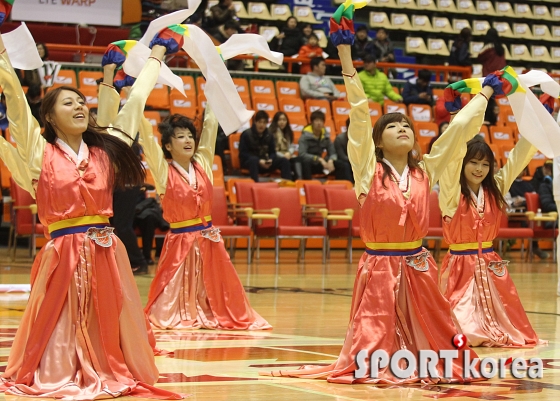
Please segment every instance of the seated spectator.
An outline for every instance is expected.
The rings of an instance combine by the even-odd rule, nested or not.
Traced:
[[[428,145],[427,152],[429,154],[433,145],[433,144],[445,131],[449,125],[449,122],[444,121],[439,124],[439,129],[438,134],[437,136],[432,138],[429,143]]]
[[[282,28],[280,32],[270,43],[270,48],[283,54],[288,57],[298,54],[299,50],[304,44],[301,30],[297,28],[298,20],[292,16],[286,20],[286,25]]]
[[[211,13],[210,21],[208,21],[209,27],[219,28],[223,25],[229,21],[233,21],[237,22],[237,17],[235,7],[232,0],[219,0],[218,3],[210,8],[210,15]]]
[[[145,260],[148,265],[153,265],[155,263],[152,257],[153,243],[155,232],[158,228],[162,231],[167,231],[170,227],[168,222],[163,219],[163,212],[160,203],[154,198],[146,196],[146,188],[142,188],[137,199],[137,203],[135,209],[134,226],[140,230],[142,239],[142,253]],[[161,252],[162,241],[156,241],[158,250],[156,251],[156,255]]]
[[[471,66],[472,64],[470,57],[471,57],[470,50],[470,44],[472,37],[472,33],[470,28],[466,27],[461,30],[461,31],[458,37],[454,42],[450,50],[449,63],[450,66]]]
[[[313,29],[311,24],[310,23],[306,23],[302,26],[301,30],[302,34],[302,40],[304,45],[307,44],[310,37],[313,33]]]
[[[268,173],[279,170],[283,179],[290,180],[292,179],[291,169],[289,160],[284,157],[279,157],[276,152],[274,138],[267,128],[269,117],[265,111],[261,110],[255,114],[252,127],[242,133],[239,144],[239,154],[241,167],[249,170],[251,178],[257,183],[259,180],[259,173]]]
[[[377,32],[374,40],[373,41],[376,51],[375,58],[379,62],[395,63],[394,49],[392,44],[385,29],[381,28]],[[390,69],[389,74],[393,79],[397,79],[397,73],[396,69]]]
[[[39,123],[40,127],[44,127],[44,123],[40,117],[40,110],[42,102],[42,96],[43,90],[41,84],[34,84],[29,86],[28,90],[26,94],[26,98],[30,108],[32,114]]]
[[[304,58],[308,58],[312,59],[318,57],[322,57],[323,50],[318,44],[319,41],[317,36],[313,32],[309,37],[307,44],[305,44],[300,48],[298,53],[298,57]],[[302,62],[300,70],[301,74],[305,74],[311,71],[311,67],[309,63]]]
[[[311,113],[310,119],[312,124],[305,126],[298,143],[298,152],[301,159],[303,179],[312,179],[312,174],[324,174],[328,175],[334,172],[336,179],[343,180],[352,180],[352,175],[347,165],[339,161],[332,141],[324,126],[325,120],[325,114],[318,110]],[[326,159],[322,157],[324,152],[326,152]]]
[[[376,52],[376,48],[372,39],[368,35],[368,31],[367,27],[362,25],[356,29],[354,42],[351,49],[352,51],[352,60],[364,60],[365,55],[371,55],[375,58]]]
[[[500,109],[494,97],[493,97],[488,100],[488,102],[487,107],[485,113],[484,120],[483,124],[486,125],[491,126],[495,126],[497,123],[498,118],[500,111]]]
[[[552,184],[552,163],[545,163],[542,168],[542,171],[544,176],[542,181],[537,192],[539,196],[541,207],[543,213],[553,212],[557,211],[556,204],[554,200]]]
[[[212,31],[212,35],[215,39],[221,43],[226,42],[233,34],[240,33],[241,29],[237,21],[233,20],[228,20],[224,24],[217,28]]]
[[[227,21],[222,25],[212,30],[212,35],[218,42],[223,43],[225,42],[234,34],[243,32],[236,20],[231,19]],[[227,70],[244,70],[244,61],[242,60],[230,59],[226,61]]]
[[[484,40],[484,45],[478,54],[477,58],[482,65],[482,75],[486,76],[495,71],[504,68],[507,64],[505,57],[505,46],[499,36],[498,31],[494,28],[490,28],[486,33]]]
[[[377,69],[375,59],[373,55],[366,55],[364,58],[364,69],[358,74],[366,95],[369,99],[383,106],[385,96],[396,102],[400,102],[403,100],[401,96],[395,92],[386,75],[381,71]]]
[[[294,135],[289,122],[288,116],[283,112],[277,112],[274,116],[270,125],[269,130],[274,137],[276,153],[278,157],[284,157],[290,160],[290,162],[295,179],[301,179],[302,175],[300,158],[295,156],[294,154],[296,147],[294,144]]]
[[[348,129],[351,120],[347,119],[346,124],[346,130],[342,132],[337,135],[334,141],[334,145],[337,156],[337,160],[341,163],[345,164],[348,171],[350,172],[352,171],[348,156],[348,149],[347,151],[348,143]],[[352,179],[350,180],[354,183],[353,175],[351,174]]]
[[[301,77],[300,82],[300,91],[303,99],[309,98],[320,99],[335,100],[341,98],[342,94],[338,90],[331,79],[325,76],[326,64],[322,57],[316,57],[311,60],[310,64],[312,71]]]
[[[508,193],[504,197],[509,209],[514,210],[519,209],[525,212],[526,204],[526,200],[525,193],[535,193],[534,188],[530,181],[523,180],[522,178],[526,173],[526,167],[513,182]],[[533,253],[541,259],[544,259],[548,258],[549,254],[539,248],[538,241],[532,241]],[[528,224],[525,220],[520,222],[521,227],[528,227]]]
[[[429,70],[423,69],[418,72],[418,76],[414,82],[410,81],[405,84],[402,94],[403,101],[406,105],[413,104],[424,104],[433,105],[433,96],[432,89],[430,85],[431,73]]]

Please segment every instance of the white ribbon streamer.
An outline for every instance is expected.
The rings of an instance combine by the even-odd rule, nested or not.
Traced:
[[[227,60],[241,54],[256,54],[270,61],[279,65],[283,63],[283,54],[278,52],[271,51],[266,40],[263,36],[255,34],[234,34],[225,42],[219,46],[223,59]]]
[[[26,70],[35,70],[44,65],[38,53],[36,44],[29,30],[23,21],[20,26],[13,31],[3,34],[2,35],[3,42],[10,59],[12,66],[17,69]]]

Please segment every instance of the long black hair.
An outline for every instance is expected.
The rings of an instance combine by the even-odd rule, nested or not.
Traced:
[[[286,117],[287,123],[285,128],[281,130],[284,137],[291,145],[293,142],[294,137],[292,129],[290,125],[289,119],[286,113],[280,111],[275,114],[269,127],[269,131],[273,134],[275,134],[279,128],[278,123],[279,119],[282,115]]]
[[[89,147],[97,147],[105,151],[111,163],[109,167],[113,170],[110,185],[120,188],[126,187],[127,185],[136,186],[142,185],[145,179],[145,170],[142,163],[130,147],[130,146],[120,139],[107,133],[107,127],[100,127],[93,116],[89,114],[88,126],[86,130],[82,135],[83,142]],[[80,91],[75,88],[67,86],[63,86],[49,90],[44,97],[40,109],[40,114],[45,130],[43,134],[47,142],[54,145],[58,137],[55,128],[47,118],[52,112],[60,93],[65,90],[73,92],[77,94],[86,102],[85,96]],[[118,130],[127,136],[128,133]]]
[[[490,28],[487,32],[484,39],[484,45],[491,44],[493,45],[496,53],[500,57],[504,55],[505,53],[503,42],[499,36],[498,31],[494,28]]]
[[[492,208],[495,204],[500,209],[502,209],[505,203],[503,196],[496,183],[494,177],[494,166],[495,158],[492,150],[482,137],[477,135],[467,143],[467,151],[463,160],[460,179],[461,191],[462,195],[471,200],[471,193],[464,172],[465,166],[471,159],[480,160],[487,159],[489,163],[489,170],[487,175],[484,179],[481,184],[483,188],[491,198],[486,200],[490,202]]]

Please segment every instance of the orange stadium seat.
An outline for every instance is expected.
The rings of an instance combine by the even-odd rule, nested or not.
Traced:
[[[92,87],[97,88],[97,80],[103,78],[103,73],[99,71],[79,71],[78,75],[79,81],[79,85],[80,89],[82,89],[88,87]]]
[[[301,98],[299,86],[299,82],[289,81],[276,81],[276,87],[278,99],[285,97],[292,97]]]
[[[279,105],[280,111],[282,111],[290,116],[296,114],[304,116],[305,114],[305,106],[303,100],[299,98],[293,97],[279,97]]]
[[[305,104],[306,112],[309,119],[312,112],[317,111],[321,111],[324,113],[327,120],[332,118],[331,108],[329,100],[310,99],[306,99]]]
[[[158,83],[154,87],[147,99],[146,105],[155,109],[162,109],[169,110],[170,106],[169,97],[169,91],[167,86]]]
[[[169,96],[170,104],[170,113],[173,114],[177,113],[193,119],[197,116],[197,110],[196,97],[193,96],[185,98],[182,94],[177,91],[173,91]]]
[[[275,88],[273,82],[269,80],[264,80],[252,79],[250,82],[251,95],[254,97],[258,96],[261,97],[271,97],[276,98]]]
[[[74,70],[59,69],[60,70],[55,78],[53,83],[52,88],[54,88],[62,86],[66,86],[77,87],[77,83],[76,74]]]
[[[278,103],[275,97],[255,95],[252,99],[252,103],[256,111],[257,110],[263,110],[268,112],[271,119],[278,110]]]

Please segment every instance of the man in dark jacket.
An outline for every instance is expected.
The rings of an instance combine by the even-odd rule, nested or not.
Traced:
[[[403,102],[407,105],[412,104],[424,104],[433,105],[433,94],[431,86],[430,88],[431,71],[424,69],[419,71],[415,82],[410,81],[406,83],[402,93]]]
[[[539,187],[538,192],[542,212],[545,213],[557,211],[556,203],[555,203],[553,194],[552,177],[552,164],[548,163],[543,165],[542,170],[544,177]]]
[[[325,119],[325,114],[318,110],[311,113],[310,119],[312,123],[304,128],[298,143],[298,153],[302,163],[302,169],[303,179],[312,179],[312,174],[319,174],[324,173],[328,175],[334,172],[336,179],[343,180],[353,180],[347,164],[339,161],[335,149],[334,145],[324,127]],[[326,157],[322,158],[325,151]]]
[[[255,115],[252,127],[243,132],[240,139],[239,148],[239,154],[241,167],[249,170],[251,178],[257,183],[259,180],[259,173],[267,173],[280,170],[281,177],[288,180],[292,180],[290,161],[283,157],[278,156],[276,152],[274,139],[267,127],[269,119],[268,113],[260,109]]]
[[[350,173],[351,181],[354,182],[353,176],[351,173],[352,171],[348,156],[348,149],[347,151],[348,143],[348,130],[350,121],[351,120],[347,119],[346,124],[346,131],[339,133],[336,137],[334,141],[334,145],[337,156],[337,160],[341,163],[345,164],[347,169]]]
[[[354,41],[351,48],[351,55],[353,60],[363,60],[366,55],[370,55],[375,58],[376,53],[376,49],[373,41],[368,35],[368,31],[367,27],[363,25],[357,28]]]

